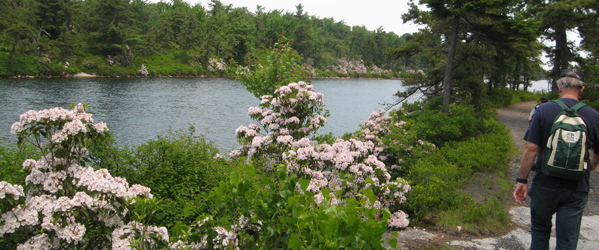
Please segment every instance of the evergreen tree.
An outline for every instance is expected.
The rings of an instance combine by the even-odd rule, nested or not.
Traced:
[[[572,61],[580,61],[580,57],[574,45],[568,37],[568,31],[573,31],[589,17],[596,16],[596,11],[588,11],[597,5],[596,1],[576,0],[552,0],[548,1],[544,0],[526,0],[528,13],[532,16],[538,19],[541,24],[540,29],[547,40],[554,42],[555,46],[545,48],[550,57],[553,68],[550,72],[549,76],[555,80],[557,79],[561,71],[570,67]],[[553,80],[552,92],[557,93],[557,86]]]

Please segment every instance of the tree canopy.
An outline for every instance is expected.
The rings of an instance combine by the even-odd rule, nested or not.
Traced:
[[[401,77],[411,90],[397,95],[404,97],[415,91],[424,91],[430,96],[444,95],[443,111],[448,112],[451,103],[470,102],[477,106],[484,105],[485,96],[499,88],[515,89],[530,86],[532,80],[556,78],[562,69],[576,67],[585,73],[587,82],[599,79],[598,53],[599,27],[598,2],[585,0],[492,0],[429,0],[409,1],[409,11],[402,16],[404,22],[414,22],[423,26],[418,33],[399,35],[381,28],[370,30],[363,26],[350,26],[333,18],[320,18],[309,15],[299,3],[294,11],[269,10],[259,4],[254,11],[213,0],[205,4],[190,4],[182,0],[151,2],[143,0],[0,0],[0,78],[24,75],[55,76],[84,72],[110,76],[136,76],[143,63],[151,76],[232,76],[242,67],[253,69],[274,59],[272,48],[282,37],[289,38],[288,47],[298,54],[298,64],[307,69],[307,77]],[[548,56],[551,69],[547,75],[541,65],[543,55]],[[580,37],[580,46],[573,42],[574,34]],[[270,74],[268,66],[264,65],[264,74]]]
[[[120,72],[115,68],[105,68],[109,65],[134,68],[145,64],[151,75],[210,75],[208,67],[213,59],[232,65],[249,66],[266,59],[270,49],[283,35],[290,39],[292,48],[302,56],[304,64],[316,69],[325,70],[340,64],[340,60],[359,62],[369,68],[375,67],[398,71],[407,66],[385,56],[387,51],[401,43],[401,39],[397,34],[379,29],[370,31],[363,26],[351,27],[332,18],[319,18],[309,15],[300,3],[294,12],[283,12],[279,10],[268,10],[258,5],[254,13],[244,7],[237,7],[225,4],[218,0],[211,0],[206,5],[198,4],[192,5],[182,0],[151,2],[140,0],[22,0],[16,1],[0,0],[0,52],[1,77],[21,75],[48,76],[64,74],[61,64],[68,63],[73,70],[111,75],[136,74],[135,70]],[[212,74],[231,76],[233,71]]]
[[[596,50],[589,42],[596,38],[597,18],[597,4],[593,1],[534,1],[525,1],[503,0],[498,1],[476,0],[420,0],[417,5],[414,1],[410,1],[410,10],[402,16],[404,22],[414,22],[425,26],[419,32],[405,37],[406,42],[391,51],[390,55],[399,60],[408,60],[418,64],[427,73],[425,77],[414,77],[407,79],[406,83],[413,86],[410,91],[425,90],[432,95],[440,95],[439,91],[443,90],[443,112],[449,112],[449,104],[459,102],[471,102],[476,105],[483,105],[485,94],[500,88],[509,87],[517,90],[521,85],[528,86],[531,80],[556,78],[561,70],[576,66],[591,74],[598,69],[592,69],[591,62],[597,58]],[[548,75],[543,75],[544,71],[541,65],[543,51],[547,53],[553,68]],[[581,47],[577,48],[568,37],[568,32],[577,31],[582,38]],[[579,53],[583,49],[589,52],[588,57],[584,60]],[[549,46],[543,41],[554,41],[556,46]],[[412,93],[408,92],[399,96],[404,97]]]

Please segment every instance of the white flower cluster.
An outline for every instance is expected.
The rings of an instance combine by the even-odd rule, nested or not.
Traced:
[[[341,59],[338,60],[339,64],[337,65],[332,65],[327,67],[334,72],[335,72],[347,75],[348,74],[361,74],[368,73],[368,71],[362,60],[358,61],[353,60],[351,61]]]
[[[248,127],[242,126],[236,129],[236,135],[243,144],[241,150],[231,152],[231,156],[244,155],[259,155],[269,152],[274,152],[280,157],[281,153],[287,150],[291,144],[308,136],[322,126],[326,121],[325,116],[321,115],[323,103],[323,94],[312,91],[313,86],[304,82],[291,83],[276,90],[273,95],[268,95],[262,96],[261,107],[250,107],[248,110],[248,115],[258,121],[267,134],[262,137],[261,130],[258,124],[252,124]],[[276,141],[277,145],[269,146]]]
[[[95,170],[90,167],[84,168],[76,164],[70,165],[66,171],[46,171],[52,169],[44,159],[37,161],[29,159],[24,162],[24,168],[28,168],[32,172],[26,178],[27,184],[33,187],[37,185],[41,186],[41,193],[47,193],[27,197],[26,208],[17,207],[3,214],[1,220],[6,223],[0,228],[0,235],[11,233],[20,226],[34,226],[39,224],[38,213],[43,214],[41,228],[45,230],[52,230],[56,232],[56,237],[68,243],[77,243],[81,241],[86,231],[85,226],[77,221],[72,215],[81,210],[86,210],[98,213],[98,218],[108,227],[122,226],[123,222],[117,215],[111,199],[118,197],[129,199],[140,196],[152,197],[149,188],[137,184],[129,186],[125,179],[111,176],[106,169]],[[75,193],[72,198],[67,196],[54,196],[54,194],[64,186],[66,179],[70,179],[73,187],[80,187],[82,191]],[[58,217],[66,218],[66,225],[54,224]],[[85,192],[91,192],[91,196]]]
[[[133,249],[131,243],[136,232],[141,232],[144,234],[143,239],[151,245],[154,245],[153,236],[155,235],[159,237],[161,241],[168,242],[169,240],[168,230],[164,227],[160,227],[146,226],[141,224],[134,221],[130,221],[127,225],[123,225],[112,232],[112,239],[113,243],[112,248],[114,250],[128,250]]]
[[[83,147],[82,140],[75,140],[73,144],[55,146],[55,145],[76,135],[90,136],[107,131],[107,127],[104,123],[92,124],[93,118],[91,114],[85,112],[83,105],[79,104],[71,111],[59,108],[37,111],[29,111],[20,116],[20,122],[13,124],[13,132],[20,133],[20,139],[30,136],[40,137],[39,131],[54,132],[50,140],[37,145],[43,152],[50,152],[38,160],[26,159],[21,166],[29,172],[25,180],[28,192],[24,194],[23,187],[0,181],[0,199],[13,198],[19,202],[19,197],[25,197],[24,204],[16,204],[7,211],[0,211],[0,238],[19,229],[27,230],[32,229],[29,234],[30,238],[24,243],[18,246],[18,249],[56,249],[88,243],[83,241],[90,226],[97,230],[103,224],[108,230],[113,230],[112,239],[114,249],[124,249],[119,247],[129,245],[124,241],[131,241],[134,232],[156,233],[160,236],[158,240],[168,242],[168,234],[165,228],[157,228],[150,226],[145,226],[133,221],[128,222],[128,210],[125,203],[135,202],[132,198],[143,197],[153,198],[149,188],[139,185],[129,185],[125,179],[111,176],[106,169],[95,170],[91,167],[81,167],[79,158],[87,153],[87,149]],[[58,158],[55,150],[60,150],[62,158]],[[35,128],[30,130],[24,130],[28,127]]]
[[[248,108],[248,115],[259,122],[269,135],[261,136],[260,131],[255,124],[248,127],[241,126],[236,130],[236,134],[240,141],[245,143],[239,151],[231,151],[232,156],[246,155],[251,156],[270,157],[272,162],[285,162],[289,171],[309,178],[310,182],[306,190],[314,193],[318,205],[326,199],[332,204],[343,203],[343,199],[351,197],[364,197],[362,192],[367,189],[372,188],[377,199],[372,206],[378,209],[386,208],[405,201],[405,193],[409,191],[410,187],[406,181],[402,179],[392,180],[385,163],[378,159],[377,155],[384,151],[381,140],[376,133],[369,133],[370,140],[338,140],[332,144],[316,144],[306,137],[326,122],[325,117],[319,113],[323,104],[322,99],[322,94],[313,92],[313,86],[300,82],[280,87],[275,91],[273,96],[267,95],[262,97],[261,108],[253,107]],[[383,130],[391,117],[383,116],[385,111],[373,113],[365,126],[371,131],[376,132]],[[343,197],[337,197],[331,192],[332,197],[324,197],[320,191],[324,188],[336,191],[342,191]]]
[[[365,142],[353,139],[347,141],[339,139],[333,145],[323,144],[316,146],[308,144],[293,148],[284,154],[284,159],[287,165],[288,170],[297,173],[310,177],[311,181],[307,190],[318,194],[321,188],[327,188],[331,190],[342,190],[346,197],[355,197],[364,189],[373,188],[377,201],[386,208],[405,201],[405,195],[410,189],[409,184],[403,179],[392,180],[384,163],[377,159],[373,152],[375,148],[373,143],[368,141]],[[348,184],[342,185],[344,179]]]
[[[407,228],[409,224],[408,215],[406,214],[402,211],[398,211],[394,213],[393,213],[388,220],[388,227],[392,229],[400,229]]]
[[[29,226],[34,225],[38,223],[38,216],[36,211],[25,206],[18,205],[11,210],[7,212],[0,215],[0,222],[2,225],[0,228],[0,237],[4,237],[4,234],[11,233],[15,232],[15,230],[22,226]]]
[[[430,153],[430,151],[436,147],[434,144],[419,139],[416,141],[414,137],[409,134],[405,127],[406,121],[393,122],[393,118],[385,114],[386,110],[380,110],[382,111],[372,113],[362,126],[362,130],[357,134],[356,138],[373,142],[375,145],[374,153],[378,159],[385,162],[390,165],[392,170],[401,169],[401,164],[404,162],[402,158],[417,157],[414,151],[415,147],[423,149],[420,153]],[[386,149],[384,145],[383,138],[393,134],[403,138],[402,141],[395,139],[392,142],[399,152],[392,152]],[[401,108],[395,111],[394,116],[400,117],[405,114],[405,110]]]
[[[18,246],[17,249],[18,250],[45,249],[43,250],[50,249],[57,249],[61,246],[56,242],[50,242],[49,236],[47,234],[43,233],[32,237],[28,239],[25,243]]]
[[[94,120],[91,113],[86,113],[83,105],[79,103],[71,111],[60,107],[38,111],[30,110],[20,116],[19,122],[15,122],[11,127],[11,133],[19,133],[25,130],[29,126],[33,127],[35,125],[46,126],[47,124],[58,123],[58,129],[53,130],[49,139],[52,143],[58,144],[66,140],[69,136],[88,133],[92,129],[97,133],[101,134],[109,130],[108,129],[107,125],[103,122],[92,124]]]
[[[215,70],[222,71],[226,70],[226,64],[223,59],[210,58],[209,60],[207,69],[211,72]]]
[[[209,230],[215,232],[216,236],[212,238],[210,245],[208,241],[209,235],[205,233],[201,238],[203,239],[199,242],[188,242],[185,240],[179,240],[169,245],[170,249],[194,249],[192,250],[207,249],[211,245],[213,249],[232,249],[239,250],[239,239],[238,234],[245,230],[260,231],[262,224],[261,220],[255,223],[250,223],[248,218],[247,218],[242,215],[236,224],[232,225],[229,230],[228,230],[223,227],[218,226],[210,228]],[[194,226],[198,228],[204,224],[213,220],[209,217],[207,217],[202,220],[198,221],[198,224]]]
[[[0,181],[0,199],[4,199],[6,195],[7,194],[8,194],[12,195],[15,200],[18,200],[19,198],[24,196],[23,189],[23,187],[19,185],[13,185],[5,181]]]

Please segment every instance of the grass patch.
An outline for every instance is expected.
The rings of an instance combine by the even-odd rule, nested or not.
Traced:
[[[512,184],[507,178],[510,165],[509,158],[517,151],[511,142],[511,137],[505,126],[496,121],[493,116],[488,113],[472,116],[471,108],[461,107],[452,116],[448,116],[442,123],[457,127],[461,124],[466,124],[471,127],[447,131],[458,131],[446,140],[440,141],[441,147],[430,154],[417,160],[410,166],[406,179],[410,181],[412,189],[408,195],[406,204],[402,208],[410,214],[412,221],[412,225],[427,227],[457,234],[480,235],[496,235],[505,232],[510,226],[510,220],[506,209],[503,204],[509,202]],[[421,121],[427,123],[431,120],[430,116],[413,116],[415,124],[422,125],[413,127],[417,133],[425,129],[428,136],[444,126],[423,126]]]
[[[456,207],[439,213],[437,223],[437,227],[449,233],[464,233],[469,235],[478,236],[498,235],[506,232],[510,224],[510,220],[508,215],[505,211],[502,203],[499,198],[486,199],[486,202],[482,204],[473,201],[470,203],[461,207]]]

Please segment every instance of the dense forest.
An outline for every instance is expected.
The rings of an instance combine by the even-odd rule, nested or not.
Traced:
[[[296,51],[304,57],[303,64],[311,68],[312,75],[316,76],[316,70],[335,72],[343,75],[362,74],[370,72],[385,73],[381,68],[398,70],[402,65],[399,61],[385,56],[388,49],[401,46],[402,40],[397,34],[385,32],[382,28],[375,31],[368,30],[363,26],[349,26],[332,18],[317,18],[307,14],[300,3],[294,13],[270,10],[260,7],[254,12],[213,0],[205,6],[201,4],[192,5],[180,0],[152,3],[142,0],[87,0],[1,0],[0,5],[0,28],[2,35],[0,46],[1,76],[29,75],[50,76],[84,72],[102,75],[137,75],[142,64],[146,65],[150,75],[162,75],[219,76],[232,75],[230,66],[247,65],[262,60],[265,52],[286,36]]]
[[[371,31],[362,26],[348,26],[342,21],[311,16],[298,4],[294,13],[268,9],[258,5],[254,13],[246,8],[223,4],[218,0],[192,5],[182,0],[151,2],[144,0],[0,0],[0,77],[31,76],[64,76],[82,72],[103,76],[202,76],[235,76],[236,70],[242,67],[253,70],[257,64],[266,64],[270,50],[283,43],[289,46],[302,57],[296,61],[308,70],[308,77],[401,77],[414,88],[399,95],[400,99],[418,90],[445,96],[443,110],[448,110],[452,90],[463,89],[462,94],[475,99],[496,88],[529,86],[531,80],[555,78],[562,69],[576,66],[585,73],[587,82],[596,82],[599,69],[597,65],[599,33],[599,3],[595,1],[532,0],[522,1],[509,0],[495,1],[430,0],[410,1],[408,12],[402,15],[403,21],[416,23],[424,27],[417,33],[399,35],[381,28]],[[547,73],[542,67],[543,56],[547,57],[551,70]],[[578,46],[573,40],[575,35],[581,38]],[[408,74],[412,72],[422,72],[425,74]]]

